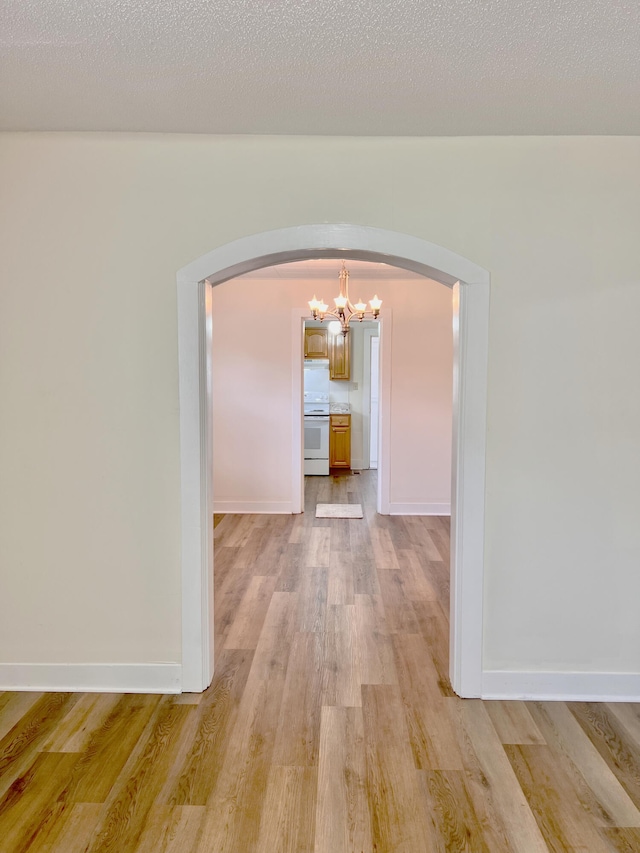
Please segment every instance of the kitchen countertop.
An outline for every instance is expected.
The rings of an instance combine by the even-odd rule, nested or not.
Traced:
[[[350,404],[348,403],[330,403],[330,414],[351,414]]]

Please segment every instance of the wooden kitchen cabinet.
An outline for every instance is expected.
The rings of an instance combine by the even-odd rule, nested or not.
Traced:
[[[330,432],[329,455],[330,467],[341,468],[351,468],[351,415],[330,415]]]
[[[304,349],[304,359],[320,358],[325,359],[329,358],[329,341],[328,330],[325,328],[305,328]]]
[[[329,350],[330,354],[330,380],[350,380],[350,334],[344,335],[340,333],[339,334],[330,336]]]

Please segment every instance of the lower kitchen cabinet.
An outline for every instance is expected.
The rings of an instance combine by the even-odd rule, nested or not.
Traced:
[[[329,455],[330,467],[341,468],[351,468],[351,415],[330,415],[330,438]]]

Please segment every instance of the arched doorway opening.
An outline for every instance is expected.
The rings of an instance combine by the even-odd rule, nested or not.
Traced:
[[[489,272],[454,253],[416,237],[376,228],[341,224],[290,227],[245,237],[213,250],[179,271],[177,276],[181,460],[182,584],[182,691],[199,692],[207,687],[213,675],[213,542],[211,388],[211,288],[236,276],[271,265],[312,258],[347,258],[384,263],[414,271],[453,289],[454,362],[451,548],[450,672],[452,687],[462,697],[478,697],[482,691],[482,657],[485,471]]]

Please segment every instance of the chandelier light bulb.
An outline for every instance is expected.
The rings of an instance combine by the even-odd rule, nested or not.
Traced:
[[[338,310],[344,310],[347,306],[347,297],[342,295],[341,295],[333,299]]]

